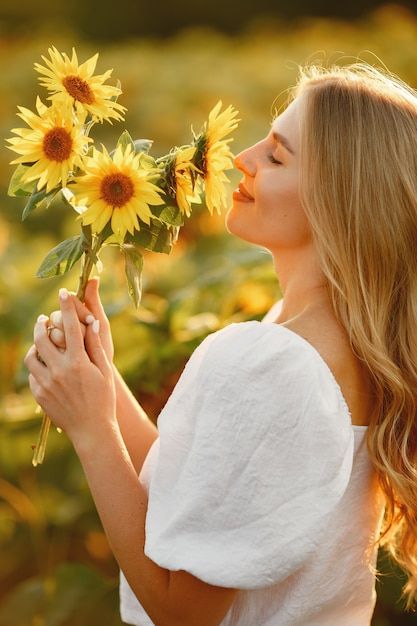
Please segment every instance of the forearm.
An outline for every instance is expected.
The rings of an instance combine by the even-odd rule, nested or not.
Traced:
[[[113,553],[128,582],[139,601],[154,623],[158,626],[172,625],[168,597],[170,571],[160,567],[144,554],[145,536],[145,523],[147,508],[147,492],[139,481],[120,433],[115,429],[111,430],[107,428],[94,442],[86,437],[73,445],[80,459],[99,515]]]
[[[122,436],[133,465],[138,475],[150,448],[159,435],[157,428],[137,401],[113,363],[113,369],[116,392],[116,411],[117,419]]]

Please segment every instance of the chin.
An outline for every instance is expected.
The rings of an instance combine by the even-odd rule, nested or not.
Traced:
[[[249,220],[245,220],[245,215],[236,208],[232,206],[227,213],[225,219],[225,227],[228,232],[233,235],[249,243],[260,245],[263,245],[255,235],[257,232],[256,227],[253,223],[249,223]]]

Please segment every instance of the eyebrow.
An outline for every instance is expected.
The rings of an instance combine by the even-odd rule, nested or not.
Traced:
[[[289,152],[293,155],[295,155],[295,153],[291,147],[287,139],[282,135],[281,134],[274,131],[272,134],[274,139],[278,142],[282,144],[287,150]]]

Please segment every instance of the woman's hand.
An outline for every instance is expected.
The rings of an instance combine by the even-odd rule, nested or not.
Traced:
[[[113,362],[114,353],[114,349],[109,320],[104,311],[99,295],[99,278],[96,277],[88,281],[85,292],[85,304],[81,303],[79,299],[74,296],[74,302],[78,316],[81,330],[85,337],[86,325],[90,324],[93,319],[98,319],[100,323],[100,339],[109,362]],[[50,315],[50,322],[53,327],[50,333],[50,340],[59,348],[66,349],[66,342],[62,319],[61,310],[55,310]]]
[[[66,344],[65,352],[61,352],[48,336],[46,315],[39,317],[34,329],[34,343],[26,354],[24,361],[29,371],[29,386],[36,400],[55,424],[66,432],[73,443],[96,440],[100,429],[117,428],[116,411],[116,400],[112,367],[100,339],[100,320],[96,320],[85,327],[85,340],[83,336],[75,302],[76,298],[63,289],[60,293],[60,307]],[[43,363],[38,360],[37,353],[41,356]]]

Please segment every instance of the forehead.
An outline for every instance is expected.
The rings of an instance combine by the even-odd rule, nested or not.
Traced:
[[[287,106],[287,108],[274,119],[271,124],[271,132],[284,136],[288,141],[293,150],[297,151],[299,135],[298,129],[299,121],[299,101],[296,99]]]

